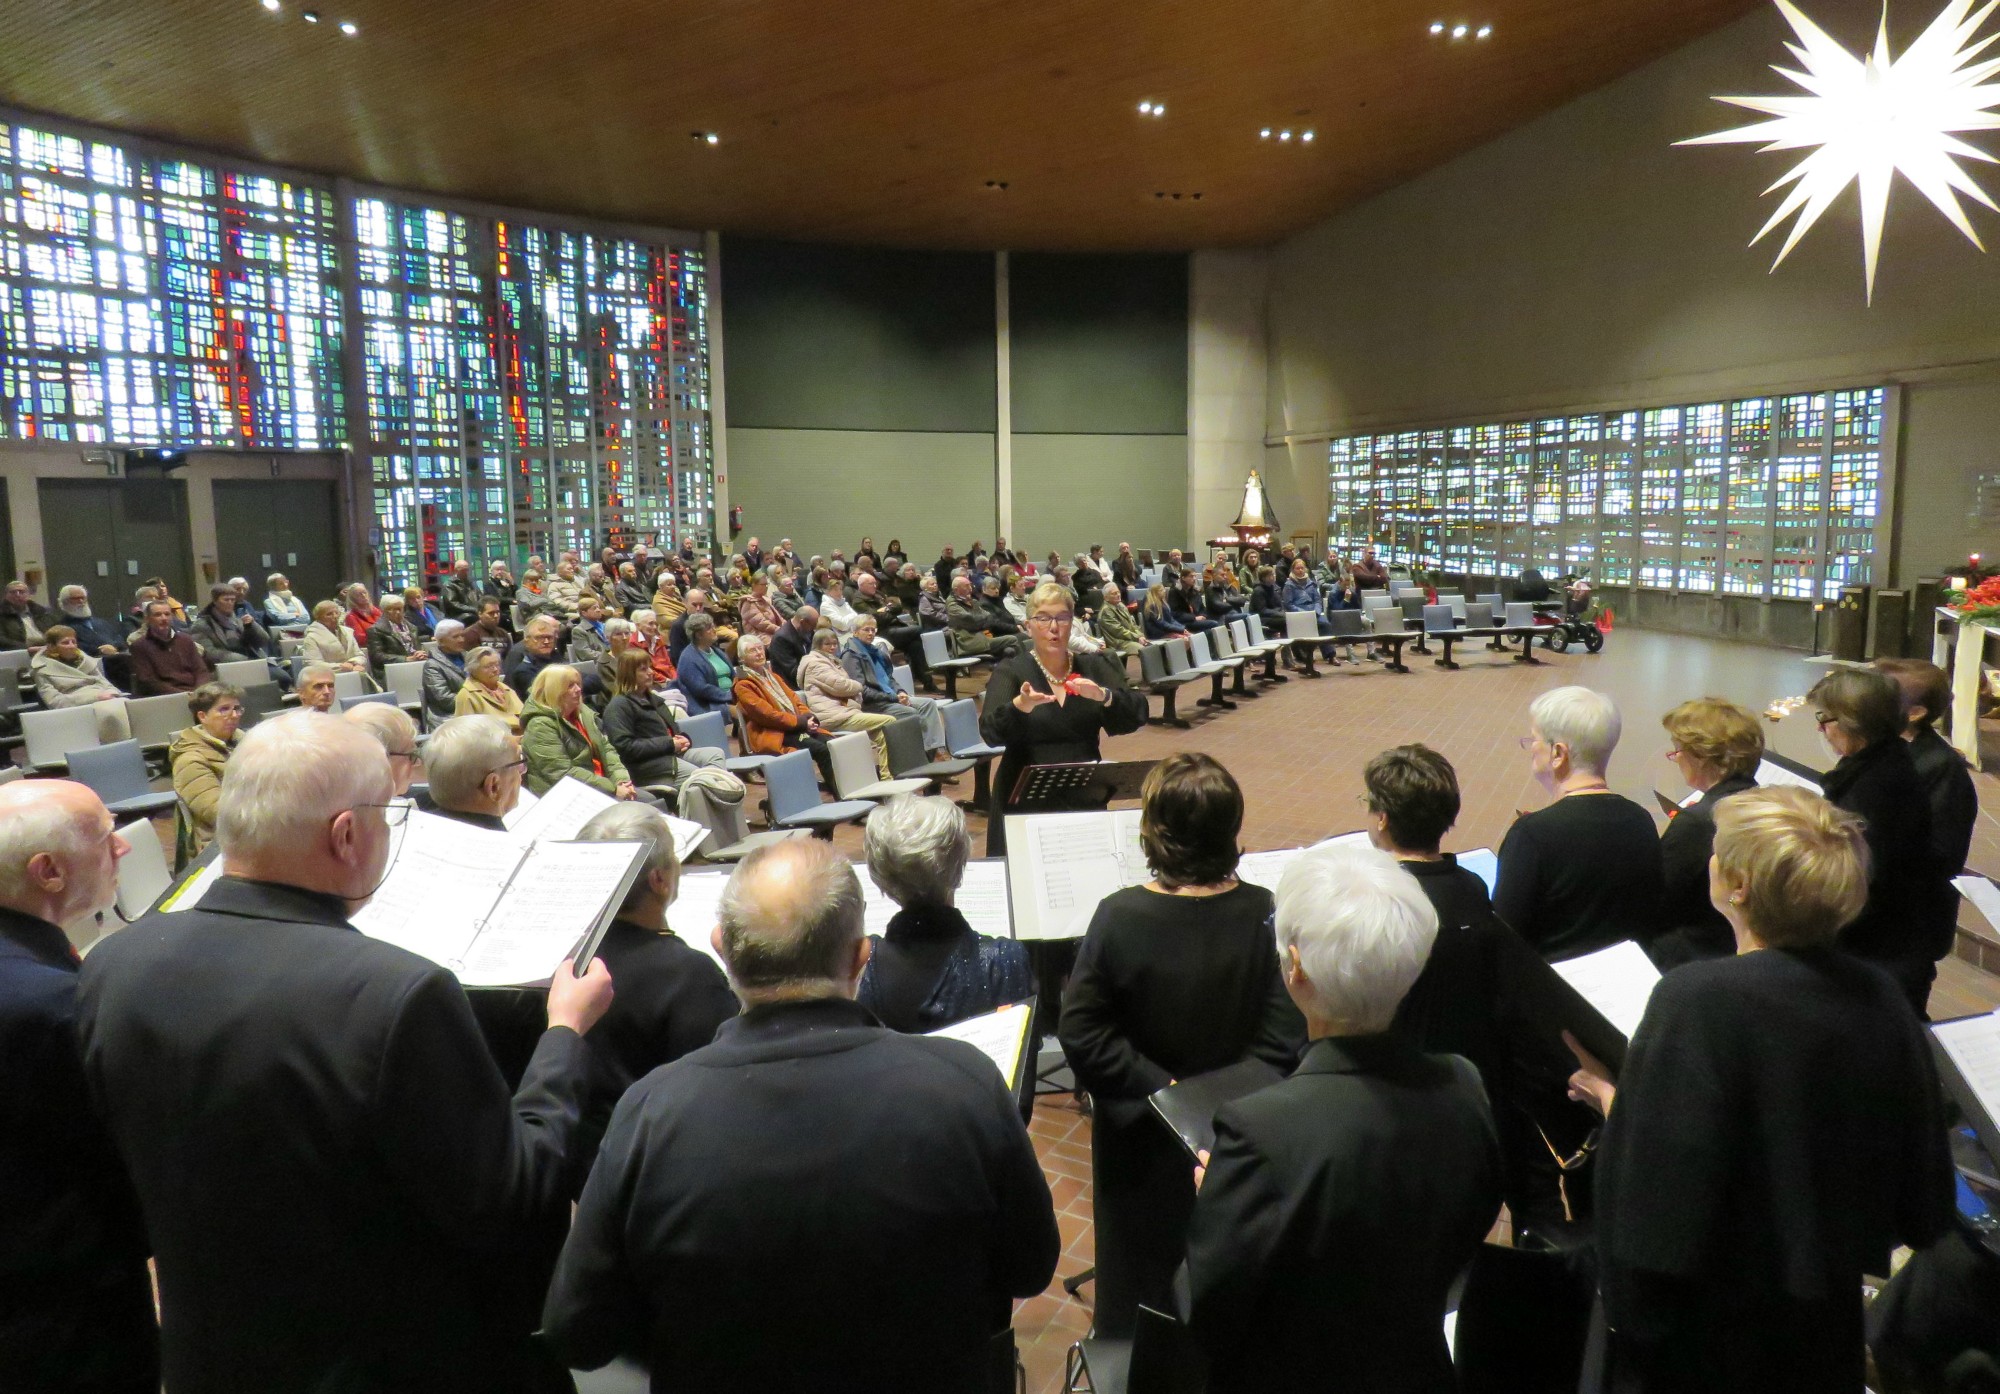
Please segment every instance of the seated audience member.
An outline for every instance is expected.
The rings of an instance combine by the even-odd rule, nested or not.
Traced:
[[[1809,694],[1823,741],[1839,762],[1820,779],[1825,798],[1863,820],[1867,849],[1868,895],[1860,914],[1840,930],[1841,947],[1876,964],[1895,978],[1922,1019],[1939,958],[1950,952],[1955,934],[1957,896],[1949,881],[1960,867],[1943,865],[1936,854],[1929,796],[1911,758],[1898,684],[1883,673],[1865,669],[1835,669],[1817,682]]]
[[[653,1071],[711,1043],[722,1023],[738,1016],[739,1004],[721,968],[706,952],[681,940],[667,924],[667,911],[675,896],[680,873],[672,829],[661,811],[641,804],[623,804],[597,812],[578,833],[576,841],[640,842],[648,845],[645,864],[601,942],[600,954],[617,985],[617,999],[598,1026],[592,1047],[611,1065],[606,1105]]]
[[[689,712],[695,715],[726,710],[735,674],[718,643],[720,631],[712,618],[706,613],[692,612],[683,619],[689,642],[677,657],[678,677],[676,685],[686,698]]]
[[[189,627],[190,619],[183,604],[171,594],[171,588],[164,578],[156,576],[144,580],[143,584],[152,588],[155,593],[154,597],[165,602],[170,608],[175,629],[184,631]]]
[[[578,619],[570,629],[570,652],[572,661],[581,666],[593,666],[609,647],[605,629],[604,606],[595,595],[586,593],[578,601]]]
[[[445,616],[420,587],[410,585],[402,593],[406,621],[415,632],[420,641],[428,641],[434,633],[437,625]]]
[[[344,623],[358,645],[365,649],[370,631],[382,617],[382,612],[365,586],[355,582],[342,591],[341,598],[345,605]]]
[[[67,625],[74,630],[78,647],[84,652],[100,659],[122,662],[127,639],[120,625],[113,620],[94,616],[86,587],[68,584],[59,590],[56,622]]]
[[[381,883],[405,806],[391,801],[391,774],[378,742],[351,722],[288,714],[259,723],[231,758],[216,825],[224,872],[192,909],[148,916],[96,946],[81,973],[79,1032],[92,1092],[133,1177],[157,1260],[166,1387],[181,1391],[337,1389],[513,1390],[552,1388],[564,1372],[533,1339],[534,1308],[582,1170],[573,1144],[592,1064],[581,1038],[609,1004],[612,984],[600,962],[583,978],[552,964],[545,1032],[518,1096],[510,1100],[450,970],[352,929],[347,918]]]
[[[871,573],[863,573],[856,582],[857,593],[853,605],[858,615],[866,615],[875,619],[879,638],[887,642],[911,668],[914,681],[926,692],[937,691],[921,645],[922,630],[915,613],[915,591],[907,605],[898,593],[885,590]]]
[[[452,716],[489,715],[498,719],[518,736],[521,728],[522,699],[502,677],[500,656],[493,648],[483,646],[469,651],[466,656],[466,680],[459,688],[452,706]]]
[[[365,649],[370,674],[378,687],[386,687],[386,668],[389,663],[411,661],[413,657],[421,658],[419,637],[408,620],[405,601],[400,594],[390,593],[383,597],[380,607],[380,617],[368,630]]]
[[[508,613],[517,596],[518,584],[513,580],[510,568],[504,561],[496,561],[489,565],[488,574],[481,593],[483,597],[492,597],[501,603],[503,615]]]
[[[650,580],[641,577],[637,565],[632,561],[618,564],[613,594],[613,600],[628,619],[633,611],[651,606],[652,592]]]
[[[1208,616],[1200,575],[1195,568],[1190,567],[1182,572],[1176,582],[1167,592],[1169,607],[1175,619],[1188,631],[1206,633],[1218,627],[1217,622]]]
[[[839,636],[845,637],[851,630],[857,614],[845,597],[845,581],[837,576],[831,576],[827,581],[817,605],[823,626],[829,628]]]
[[[1117,556],[1110,563],[1111,577],[1122,590],[1138,588],[1141,583],[1139,567],[1130,542],[1120,542]]]
[[[302,600],[292,592],[288,578],[279,572],[267,577],[267,591],[262,608],[266,624],[274,629],[284,629],[297,633],[311,622],[311,612]]]
[[[1149,642],[1131,611],[1113,589],[1107,588],[1103,593],[1103,603],[1095,617],[1095,624],[1099,638],[1110,652],[1122,659],[1131,657]]]
[[[866,733],[873,744],[878,774],[884,779],[889,778],[887,746],[879,731],[899,718],[884,712],[867,712],[863,702],[864,685],[846,673],[838,656],[840,639],[830,628],[815,632],[812,650],[800,661],[798,689],[821,726],[836,733],[857,731]]]
[[[1033,582],[1028,576],[1008,565],[1003,570],[999,579],[1003,595],[1003,605],[1009,617],[1017,627],[1025,625],[1028,617],[1027,598]]]
[[[927,574],[920,578],[917,612],[921,629],[925,631],[944,630],[949,627],[949,609],[943,592],[934,577]]]
[[[1351,570],[1355,580],[1364,589],[1386,589],[1390,580],[1386,566],[1378,560],[1374,547],[1365,548],[1361,560],[1354,564]]]
[[[559,662],[556,650],[561,630],[561,623],[552,615],[538,614],[524,625],[522,640],[511,648],[503,665],[503,673],[508,684],[524,700],[533,683],[542,671]]]
[[[769,641],[767,647],[770,663],[789,685],[796,686],[799,663],[811,649],[813,636],[819,625],[818,611],[812,606],[801,606]]]
[[[1754,787],[1765,744],[1757,716],[1720,698],[1702,698],[1680,703],[1661,720],[1672,744],[1667,754],[1686,784],[1701,797],[1672,816],[1660,839],[1665,896],[1659,918],[1666,931],[1649,946],[1649,953],[1663,970],[1697,958],[1725,957],[1735,953],[1734,937],[1727,920],[1714,909],[1709,896],[1709,863],[1714,833],[1714,809],[1721,800]]]
[[[1017,651],[1020,641],[1018,634],[1002,628],[994,613],[975,593],[969,577],[961,575],[953,578],[951,596],[945,607],[951,648],[956,655],[991,655],[1002,659]]]
[[[919,721],[925,732],[926,750],[937,751],[945,748],[942,709],[934,699],[906,694],[897,683],[890,657],[877,639],[877,623],[871,615],[859,615],[849,637],[839,646],[839,661],[846,675],[863,684],[862,703],[864,710]]]
[[[776,633],[787,617],[780,612],[771,600],[771,588],[769,578],[759,573],[751,577],[747,592],[737,603],[737,615],[743,634],[755,633],[768,638]]]
[[[1617,708],[1609,697],[1578,685],[1542,693],[1529,707],[1530,733],[1520,741],[1530,754],[1532,773],[1556,801],[1515,821],[1501,843],[1494,907],[1500,917],[1549,960],[1570,958],[1629,939],[1648,945],[1662,927],[1660,915],[1664,893],[1660,845],[1653,819],[1643,808],[1609,789],[1606,772],[1622,728]]]
[[[192,691],[213,679],[213,671],[194,639],[173,626],[171,606],[164,600],[153,600],[146,606],[146,629],[131,640],[130,649],[135,694],[142,697]]]
[[[1106,583],[1105,575],[1092,565],[1090,557],[1084,553],[1077,553],[1074,558],[1074,567],[1071,577],[1071,585],[1076,597],[1076,603],[1079,611],[1094,612],[1101,603],[1101,594]]]
[[[899,605],[905,623],[917,623],[918,604],[924,591],[921,572],[912,564],[906,562],[896,569],[892,579],[884,583]]]
[[[1267,636],[1279,636],[1285,632],[1283,587],[1273,566],[1261,566],[1255,571],[1256,585],[1251,589],[1250,608],[1257,615]]]
[[[422,679],[422,691],[426,722],[433,726],[451,717],[455,712],[457,695],[466,678],[466,651],[471,641],[471,634],[463,624],[454,619],[439,620],[431,644],[425,652]]]
[[[1140,609],[1140,616],[1147,642],[1153,642],[1186,637],[1188,631],[1172,610],[1167,588],[1159,583],[1148,588]]]
[[[586,588],[581,576],[578,564],[572,559],[565,557],[558,560],[554,575],[546,581],[545,599],[548,610],[566,624],[573,624],[578,619],[580,602]]]
[[[424,767],[423,757],[417,747],[417,727],[411,717],[398,706],[377,702],[368,702],[350,708],[343,715],[343,719],[360,726],[380,742],[388,759],[392,780],[392,797],[403,799]]]
[[[443,616],[469,626],[476,622],[482,598],[478,585],[472,580],[470,563],[462,557],[454,562],[450,575],[440,587],[440,604]]]
[[[1672,1391],[1742,1390],[1861,1394],[1864,1370],[1862,1276],[1887,1273],[1892,1248],[1935,1241],[1951,1223],[1953,1185],[1936,1074],[1922,1031],[1885,975],[1835,950],[1842,927],[1860,913],[1869,893],[1865,840],[1857,819],[1800,788],[1778,787],[1741,792],[1716,805],[1712,894],[1738,940],[1736,956],[1687,964],[1664,976],[1652,993],[1614,1089],[1601,1066],[1581,1053],[1572,1091],[1606,1114],[1595,1178],[1596,1269],[1611,1345],[1606,1387]]]
[[[528,762],[525,785],[539,797],[565,777],[574,777],[598,791],[620,799],[634,799],[638,794],[616,750],[604,736],[595,714],[583,700],[581,677],[574,668],[554,663],[538,673],[522,714],[522,745]]]
[[[1396,1012],[1394,1031],[1422,1052],[1462,1056],[1478,1068],[1493,1108],[1503,1156],[1503,1191],[1517,1234],[1534,1227],[1558,1230],[1565,1219],[1564,1175],[1550,1160],[1551,1145],[1570,1157],[1583,1146],[1595,1117],[1566,1096],[1566,1081],[1574,1063],[1542,1022],[1527,1014],[1528,993],[1542,970],[1536,952],[1495,916],[1484,881],[1439,847],[1459,814],[1460,793],[1455,771],[1446,757],[1421,744],[1383,750],[1363,770],[1369,839],[1412,875],[1438,915],[1438,934],[1420,975]]]
[[[1316,628],[1323,636],[1333,633],[1331,623],[1323,612],[1323,600],[1318,587],[1309,577],[1304,559],[1297,559],[1292,562],[1289,578],[1283,588],[1283,605],[1287,613],[1304,612],[1316,616]],[[1333,644],[1321,645],[1323,657],[1335,665],[1339,665],[1338,650]],[[1305,646],[1295,644],[1294,653],[1302,650]]]
[[[297,689],[301,710],[329,714],[334,712],[336,692],[336,671],[327,664],[308,664],[301,671]]]
[[[1965,758],[1935,729],[1936,718],[1950,710],[1949,678],[1939,666],[1922,660],[1890,658],[1877,660],[1874,666],[1897,683],[1905,722],[1904,734],[1912,761],[1927,792],[1931,813],[1933,851],[1945,875],[1954,876],[1965,867],[1978,811],[1978,798]]]
[[[120,615],[120,622],[128,645],[131,638],[143,632],[146,626],[144,616],[145,606],[158,597],[159,593],[154,587],[142,585],[134,590],[135,603]]]
[[[1018,635],[1022,621],[1016,619],[1006,606],[1005,588],[1002,576],[990,571],[979,581],[979,602],[985,609],[990,619],[993,633],[1005,635]]]
[[[963,564],[956,559],[953,547],[947,544],[942,547],[939,558],[934,564],[930,572],[940,592],[949,593],[954,574],[962,568]]]
[[[468,628],[474,643],[492,649],[504,659],[515,641],[503,618],[502,602],[495,598],[487,597],[482,600],[476,622]]]
[[[613,694],[616,684],[619,658],[629,649],[636,634],[636,627],[632,622],[621,617],[604,621],[604,648],[589,667],[595,678],[592,706],[601,712]]]
[[[435,814],[492,831],[505,831],[504,817],[517,806],[527,763],[517,734],[500,718],[483,714],[450,717],[432,732],[423,752],[430,809]]]
[[[75,1033],[78,956],[60,925],[87,920],[115,904],[118,859],[130,849],[95,793],[67,780],[31,780],[0,787],[0,1093],[7,1101],[0,1141],[0,1178],[4,1178],[7,1213],[0,1243],[0,1389],[31,1394],[153,1394],[160,1386],[158,1340],[147,1261],[151,1249],[129,1180],[90,1100]]]
[[[671,790],[679,815],[707,826],[715,848],[730,846],[748,836],[743,807],[746,792],[739,780],[724,769],[725,751],[712,748],[695,749],[676,726],[676,713],[653,688],[650,662],[643,650],[628,648],[618,655],[610,700],[603,714],[602,728],[622,760],[633,783],[643,788]],[[708,772],[700,779],[693,778],[699,770]]]
[[[238,595],[232,586],[218,584],[210,589],[211,600],[191,622],[189,633],[211,665],[232,661],[263,660],[268,663],[278,652],[277,644],[247,610],[240,608]],[[279,665],[272,665],[271,676],[275,682],[281,673],[288,682],[289,674]]]
[[[643,1361],[659,1389],[743,1389],[771,1393],[869,1389],[891,1394],[983,1389],[990,1383],[993,1335],[1009,1324],[1010,1300],[1042,1291],[1061,1249],[1050,1194],[1012,1099],[989,1064],[962,1042],[889,1032],[852,1000],[867,954],[860,887],[850,866],[824,841],[799,839],[756,850],[731,875],[713,940],[745,1009],[709,1045],[639,1080],[618,1104],[548,1296],[543,1330],[571,1365],[593,1369],[622,1354]],[[847,1290],[869,1294],[868,1322],[825,1296],[830,1274]]]
[[[1204,588],[1204,600],[1208,616],[1224,625],[1246,616],[1249,597],[1238,583],[1233,569],[1225,558],[1216,563]]]
[[[30,661],[30,672],[38,698],[45,708],[55,709],[123,699],[125,695],[106,677],[101,660],[79,649],[75,630],[66,624],[52,623],[42,634],[43,647]]]
[[[827,746],[832,734],[816,720],[806,702],[770,661],[765,644],[759,636],[747,635],[739,644],[740,668],[731,693],[742,717],[746,753],[778,755],[801,747],[810,751],[826,788],[835,786]]]
[[[340,671],[366,671],[367,663],[360,644],[342,618],[344,612],[338,602],[329,600],[315,604],[312,622],[301,637],[300,653],[306,662],[326,665]]]
[[[244,712],[242,690],[232,685],[217,682],[204,685],[188,697],[194,724],[178,733],[168,750],[173,790],[177,798],[176,870],[200,855],[213,839],[223,777],[228,759],[240,742],[239,730]]]
[[[8,583],[0,597],[0,650],[36,649],[42,645],[45,628],[59,621],[55,613],[34,600],[31,588],[24,581],[14,580]]]
[[[948,798],[903,796],[890,800],[871,815],[863,831],[869,875],[878,889],[899,907],[882,936],[871,936],[871,952],[860,981],[856,999],[891,1029],[904,1032],[928,1032],[1030,997],[1036,989],[1026,947],[1017,941],[978,934],[953,904],[971,849],[964,813]]]
[[[1311,1043],[1292,1077],[1221,1107],[1188,1231],[1188,1309],[1191,1329],[1210,1355],[1212,1392],[1325,1388],[1331,1370],[1351,1389],[1450,1391],[1458,1388],[1444,1331],[1447,1298],[1499,1213],[1500,1167],[1495,1128],[1477,1069],[1461,1057],[1426,1053],[1391,1028],[1400,1004],[1423,969],[1437,931],[1436,911],[1411,877],[1379,849],[1344,846],[1310,849],[1288,867],[1278,886],[1275,921],[1285,988],[1304,1015]]]
[[[1270,891],[1236,877],[1244,801],[1235,780],[1217,761],[1200,752],[1180,752],[1161,761],[1145,778],[1140,839],[1153,880],[1104,897],[1093,914],[1064,998],[1059,1035],[1079,1087],[1090,1092],[1094,1109],[1092,1141],[1097,1273],[1096,1330],[1101,1337],[1129,1338],[1141,1303],[1167,1311],[1173,1277],[1183,1254],[1196,1190],[1180,1144],[1152,1113],[1147,1099],[1170,1082],[1222,1068],[1253,1055],[1288,1073],[1304,1040],[1304,1024],[1286,991],[1269,926],[1274,907]]]
[[[512,603],[523,626],[536,616],[547,615],[558,620],[559,629],[563,621],[550,602],[544,583],[544,572],[531,565],[523,569],[521,580],[516,589]]]
[[[725,654],[732,648],[739,636],[737,630],[725,624],[713,613],[710,594],[706,589],[697,588],[687,592],[687,612],[675,621],[669,632],[669,648],[677,668],[685,664],[684,651],[692,641],[688,627],[693,617],[698,614],[705,615],[714,626],[713,646]]]
[[[773,580],[773,587],[770,593],[771,603],[780,617],[788,620],[796,615],[797,611],[807,603],[806,598],[798,591],[796,577],[789,571],[778,571]]]

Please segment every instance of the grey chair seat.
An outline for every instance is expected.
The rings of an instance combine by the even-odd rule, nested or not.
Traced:
[[[706,862],[731,862],[738,861],[762,847],[804,836],[811,835],[805,828],[793,828],[753,833],[740,841],[713,850],[699,849],[697,854]]]
[[[874,803],[858,800],[844,800],[831,803],[824,803],[778,820],[781,828],[808,828],[831,827],[867,816],[878,806]]]
[[[107,802],[106,807],[115,817],[121,818],[129,816],[150,817],[170,810],[176,802],[176,797],[171,791],[138,796]]]

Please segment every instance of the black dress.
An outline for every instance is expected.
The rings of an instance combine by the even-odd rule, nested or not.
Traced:
[[[1937,960],[1951,950],[1957,908],[1947,872],[1939,862],[1934,847],[1929,798],[1903,739],[1882,740],[1845,756],[1822,778],[1822,791],[1829,802],[1863,818],[1870,857],[1868,899],[1860,915],[1840,933],[1840,946],[1881,966],[1899,982],[1919,1016],[1923,1015]]]
[[[890,921],[884,936],[872,936],[872,951],[858,986],[857,1000],[893,1030],[909,1033],[929,1032],[1027,998],[1035,993],[1035,982],[1026,946],[1017,941],[978,934],[955,908],[948,906],[917,906],[901,909]]]
[[[1025,714],[1013,706],[1013,699],[1024,685],[1050,693],[1049,683],[1031,650],[1015,654],[995,665],[986,689],[981,720],[982,737],[989,743],[1007,748],[994,779],[986,848],[989,857],[1005,850],[1003,810],[1020,773],[1031,765],[1099,760],[1101,734],[1124,735],[1142,728],[1147,718],[1147,696],[1130,688],[1120,665],[1099,654],[1071,655],[1072,671],[1104,688],[1108,699],[1102,703],[1072,696],[1059,703],[1046,703]]]
[[[1148,1096],[1173,1081],[1221,1068],[1253,1054],[1289,1073],[1304,1043],[1304,1021],[1282,986],[1272,930],[1273,896],[1261,886],[1243,884],[1211,896],[1179,896],[1134,886],[1104,898],[1089,926],[1065,998],[1058,1034],[1079,1086],[1092,1094],[1097,1334],[1107,1337],[1129,1337],[1141,1301],[1166,1311],[1174,1272],[1182,1258],[1195,1194],[1190,1161],[1180,1144],[1148,1107]]]
[[[1667,931],[1647,947],[1656,964],[1664,970],[1698,958],[1730,957],[1737,951],[1732,928],[1710,902],[1708,867],[1715,834],[1714,809],[1721,800],[1757,786],[1751,776],[1732,776],[1710,787],[1697,802],[1674,814],[1660,838],[1665,893],[1660,921]]]
[[[1499,916],[1550,961],[1566,959],[1631,939],[1646,944],[1662,929],[1658,916],[1663,896],[1662,865],[1659,838],[1650,813],[1617,793],[1574,794],[1516,820],[1501,844],[1494,907]]]
[[[1859,1394],[1863,1387],[1862,1274],[1885,1273],[1891,1248],[1935,1241],[1950,1223],[1953,1187],[1938,1087],[1922,1031],[1892,983],[1877,969],[1836,950],[1765,950],[1682,966],[1660,980],[1631,1044],[1599,1151],[1595,1206],[1600,1279],[1617,1389],[1785,1394]]]

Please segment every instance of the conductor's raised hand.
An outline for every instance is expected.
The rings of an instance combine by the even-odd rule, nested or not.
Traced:
[[[1568,1095],[1571,1099],[1589,1105],[1607,1118],[1615,1099],[1616,1089],[1607,1066],[1580,1044],[1570,1032],[1564,1030],[1562,1039],[1579,1063],[1579,1068],[1568,1080]]]
[[[547,1020],[550,1027],[567,1027],[580,1035],[586,1035],[608,1009],[614,996],[611,972],[601,959],[593,958],[582,977],[575,976],[573,960],[566,960],[551,979],[548,997]]]
[[[1016,709],[1024,713],[1031,712],[1038,707],[1056,701],[1052,694],[1044,692],[1026,683],[1017,692],[1012,701]]]
[[[1108,694],[1102,686],[1087,678],[1076,674],[1068,685],[1069,693],[1100,704],[1108,701]]]

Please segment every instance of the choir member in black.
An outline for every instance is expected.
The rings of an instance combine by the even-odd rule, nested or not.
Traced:
[[[1053,1275],[1061,1244],[1049,1190],[1013,1098],[989,1060],[966,1042],[888,1031],[852,1000],[868,952],[861,889],[851,867],[828,843],[802,838],[757,849],[732,872],[712,941],[745,1008],[709,1045],[647,1075],[618,1103],[547,1298],[543,1327],[573,1366],[594,1369],[622,1355],[648,1364],[654,1390],[738,1390],[760,1394],[916,1394],[987,1389],[1000,1360],[1012,1374],[1012,1352],[994,1338],[1009,1327],[1011,1299],[1038,1294]]]
[[[1271,892],[1236,878],[1243,804],[1238,784],[1218,762],[1197,751],[1170,755],[1148,773],[1140,836],[1154,880],[1105,897],[1089,924],[1064,1000],[1058,1033],[1078,1085],[1093,1101],[1093,1185],[1096,1244],[1095,1330],[1100,1337],[1130,1337],[1140,1302],[1164,1310],[1182,1253],[1195,1190],[1181,1145],[1148,1106],[1148,1096],[1175,1080],[1206,1073],[1254,1055],[1287,1072],[1295,1064],[1304,1035],[1303,1021],[1284,988],[1270,926]]]
[[[1659,839],[1650,813],[1609,789],[1606,772],[1622,728],[1618,710],[1609,697],[1577,685],[1545,692],[1530,707],[1530,734],[1520,741],[1530,755],[1533,774],[1556,801],[1515,821],[1501,844],[1494,907],[1500,917],[1549,960],[1567,959],[1628,939],[1648,943],[1658,931],[1663,889]]]
[[[1448,1295],[1493,1223],[1500,1205],[1500,1150],[1478,1072],[1462,1057],[1425,1053],[1393,1025],[1400,1000],[1422,970],[1439,923],[1430,902],[1406,872],[1380,850],[1341,845],[1308,850],[1286,869],[1276,897],[1276,929],[1285,988],[1305,1016],[1311,1042],[1295,1075],[1220,1109],[1188,1233],[1187,1284],[1189,1325],[1211,1356],[1210,1394],[1339,1390],[1371,1394],[1452,1394],[1458,1387],[1442,1328]]]
[[[1870,669],[1837,669],[1818,682],[1808,694],[1821,736],[1839,762],[1820,781],[1826,799],[1863,819],[1868,849],[1868,896],[1863,910],[1840,931],[1841,947],[1876,963],[1898,981],[1918,1015],[1923,1018],[1938,959],[1952,950],[1957,898],[1948,881],[1953,871],[1939,861],[1934,841],[1930,801],[1905,740],[1900,689],[1891,678]]]
[[[128,1177],[89,1099],[75,1032],[79,957],[61,927],[111,907],[117,891],[117,860],[130,850],[97,795],[70,781],[34,780],[0,787],[0,1208],[0,1389],[45,1394],[155,1394],[160,1385],[158,1342],[147,1263],[150,1250]]]
[[[903,796],[890,800],[869,817],[863,832],[868,871],[875,885],[899,907],[882,936],[871,936],[871,951],[856,998],[892,1030],[925,1033],[1027,998],[1036,991],[1027,948],[1017,940],[978,934],[953,904],[971,848],[965,815],[947,798]]]
[[[1729,923],[1711,905],[1708,890],[1708,865],[1714,834],[1714,808],[1721,800],[1754,787],[1764,748],[1762,730],[1755,715],[1720,698],[1700,698],[1681,703],[1661,720],[1672,744],[1666,755],[1699,799],[1672,815],[1659,841],[1666,889],[1661,920],[1668,929],[1647,948],[1655,963],[1664,970],[1697,958],[1727,957],[1736,951]]]
[[[1928,795],[1931,813],[1933,849],[1944,877],[1955,876],[1965,867],[1978,811],[1978,798],[1965,758],[1936,730],[1936,719],[1950,709],[1949,676],[1936,665],[1919,659],[1879,659],[1875,665],[1898,685],[1905,722],[1904,737],[1913,763]],[[1945,913],[1955,919],[1959,896],[1945,883]]]
[[[1897,986],[1874,966],[1838,950],[1837,937],[1868,900],[1867,851],[1859,820],[1801,788],[1779,787],[1740,793],[1717,806],[1711,893],[1738,940],[1737,956],[1682,965],[1656,985],[1614,1088],[1602,1066],[1581,1052],[1572,1091],[1606,1113],[1596,1178],[1597,1255],[1604,1316],[1612,1335],[1610,1388],[1657,1394],[1862,1394],[1864,1363],[1861,1276],[1886,1273],[1892,1248],[1935,1241],[1949,1224],[1953,1186],[1937,1081],[1923,1033]]]
[[[1397,1011],[1394,1031],[1422,1051],[1463,1056],[1478,1068],[1491,1102],[1503,1152],[1505,1197],[1519,1244],[1526,1229],[1554,1230],[1576,1215],[1551,1149],[1566,1158],[1579,1152],[1595,1124],[1595,1115],[1565,1096],[1572,1063],[1557,1038],[1527,1014],[1533,980],[1548,971],[1524,940],[1495,916],[1484,881],[1439,849],[1444,835],[1455,822],[1462,802],[1455,772],[1447,758],[1421,744],[1382,751],[1363,770],[1371,843],[1394,856],[1428,897],[1438,917],[1437,935],[1422,972]]]
[[[611,1001],[611,981],[600,962],[581,978],[554,964],[546,1031],[521,1088],[511,1099],[450,971],[354,929],[348,919],[380,886],[406,805],[390,803],[390,765],[378,740],[354,724],[303,712],[261,722],[232,756],[217,819],[223,872],[192,909],[148,915],[96,946],[79,979],[79,1030],[90,1091],[131,1174],[158,1266],[164,1385],[180,1394],[292,1390],[540,1391],[569,1388],[569,1375],[531,1335],[579,1178],[574,1143],[590,1066],[584,1035]]]
[[[1099,760],[1101,735],[1133,733],[1146,723],[1146,695],[1129,689],[1121,663],[1100,654],[1072,654],[1068,645],[1075,618],[1073,593],[1052,579],[1043,579],[1028,599],[1028,647],[995,665],[985,692],[981,726],[985,741],[1006,748],[994,780],[986,849],[989,856],[1004,853],[1004,810],[1020,773],[1032,765]]]
[[[643,867],[602,941],[600,953],[617,986],[617,996],[591,1038],[596,1054],[608,1060],[617,1078],[610,1099],[655,1069],[711,1042],[722,1023],[738,1014],[738,1004],[719,965],[704,952],[679,938],[667,925],[667,911],[674,898],[680,874],[672,828],[659,808],[628,802],[597,812],[577,834],[577,841],[643,842],[650,847]]]

